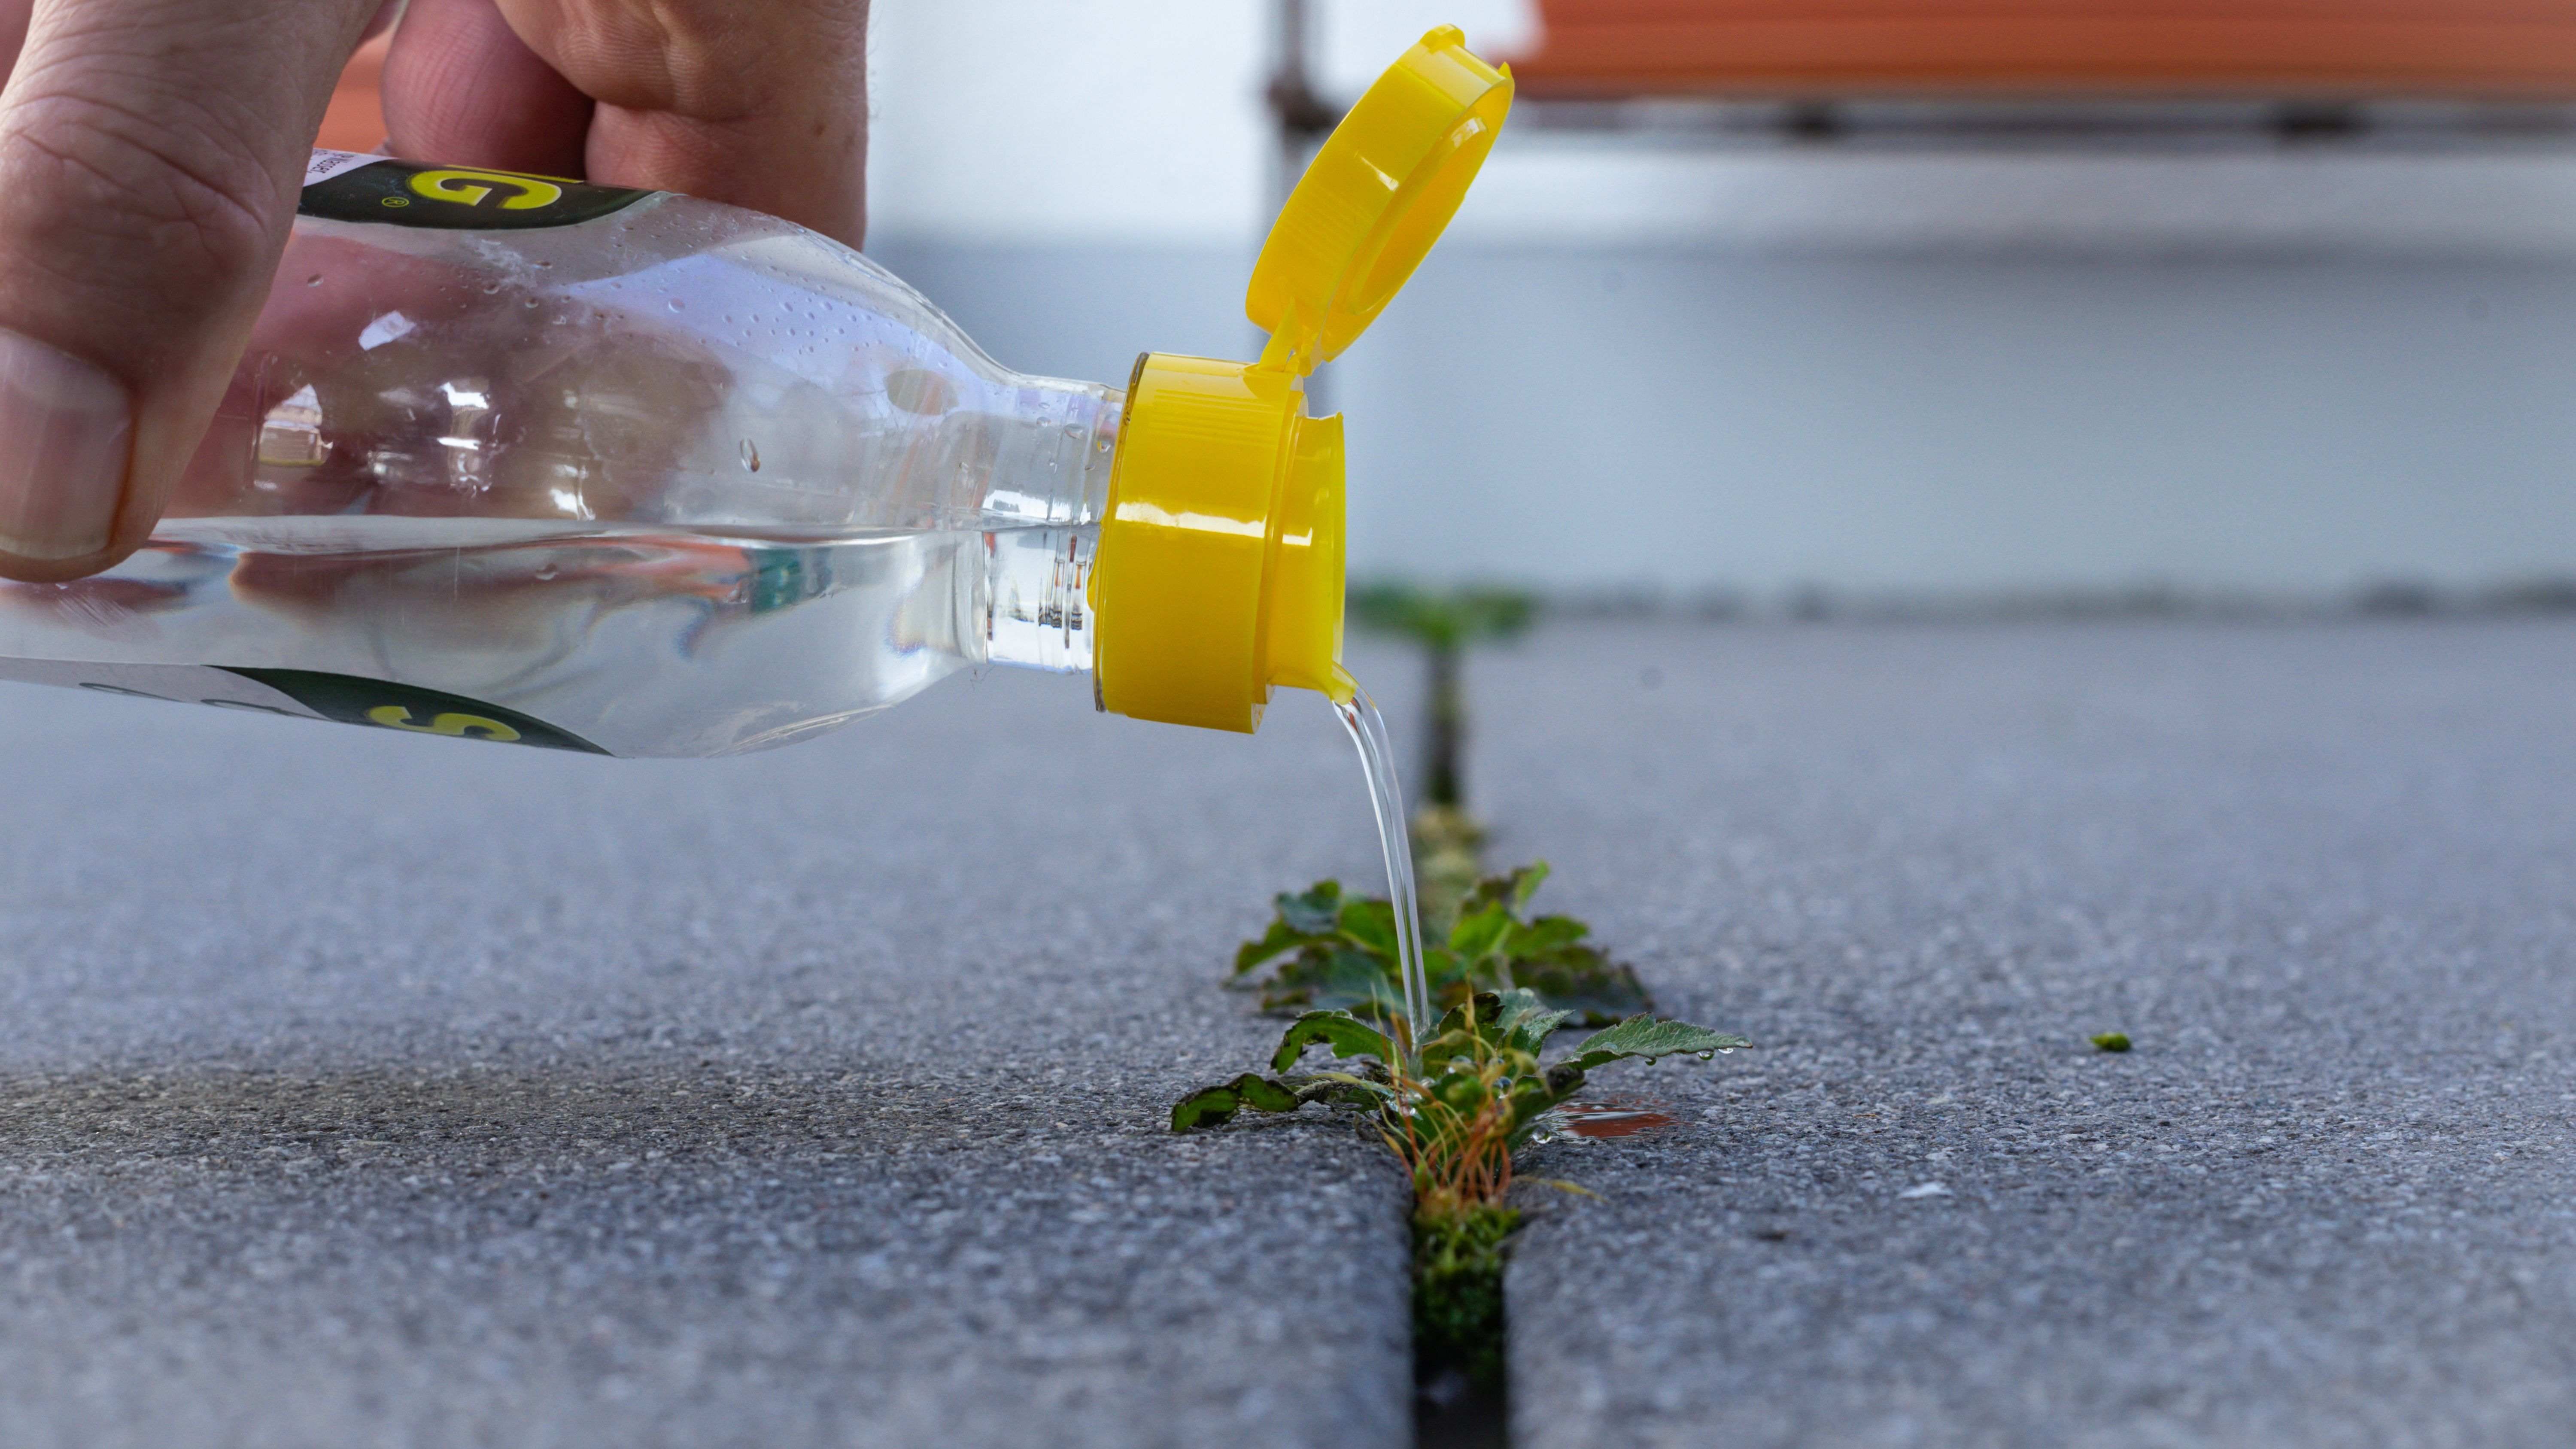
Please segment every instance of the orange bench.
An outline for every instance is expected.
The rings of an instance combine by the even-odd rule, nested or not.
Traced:
[[[1756,99],[1897,96],[2428,98],[2525,101],[2576,98],[2576,0],[1540,0],[1544,28],[1536,51],[1512,59],[1521,92],[1536,99],[1600,100],[1652,96]]]

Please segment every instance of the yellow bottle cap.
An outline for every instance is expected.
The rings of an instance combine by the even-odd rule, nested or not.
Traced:
[[[1513,98],[1511,78],[1467,51],[1455,27],[1430,31],[1373,85],[1330,136],[1289,197],[1257,261],[1247,299],[1248,316],[1272,335],[1260,361],[1251,364],[1151,353],[1140,359],[1131,384],[1091,586],[1096,680],[1102,709],[1141,718],[1248,732],[1257,727],[1272,686],[1312,688],[1346,701],[1356,687],[1340,666],[1344,580],[1344,459],[1340,417],[1309,418],[1301,379],[1360,335],[1406,282],[1452,218],[1494,142]]]

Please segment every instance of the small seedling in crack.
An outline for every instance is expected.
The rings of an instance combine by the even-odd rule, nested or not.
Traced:
[[[1465,650],[1474,643],[1516,635],[1528,630],[1538,612],[1535,598],[1519,591],[1486,587],[1447,591],[1383,581],[1353,588],[1348,596],[1352,619],[1363,628],[1409,637],[1423,647],[1426,667],[1426,734],[1423,761],[1424,803],[1434,807],[1464,808],[1466,795],[1464,765],[1467,724],[1461,665]]]
[[[1386,1031],[1351,1010],[1309,1010],[1288,1027],[1266,1073],[1251,1072],[1185,1096],[1171,1111],[1175,1132],[1223,1125],[1244,1109],[1289,1114],[1314,1101],[1351,1109],[1409,1170],[1413,1186],[1417,1373],[1458,1370],[1475,1383],[1494,1384],[1502,1372],[1502,1255],[1520,1216],[1508,1203],[1517,1154],[1565,1129],[1562,1107],[1597,1069],[1617,1061],[1692,1054],[1704,1059],[1749,1044],[1743,1038],[1640,1014],[1590,1035],[1570,1055],[1543,1065],[1541,1050],[1575,1013],[1549,1007],[1529,988],[1473,993],[1446,1013],[1408,1061],[1405,1025],[1397,1012]],[[1315,1047],[1327,1049],[1335,1065],[1319,1072],[1298,1070]]]
[[[1477,642],[1511,637],[1527,630],[1537,615],[1537,601],[1527,593],[1493,588],[1442,590],[1389,581],[1355,586],[1349,593],[1349,617],[1359,627],[1408,638],[1421,646],[1426,669],[1420,780],[1424,792],[1410,826],[1421,898],[1428,929],[1438,935],[1481,875],[1484,829],[1469,809],[1465,764],[1469,721],[1462,666],[1466,651]]]
[[[1440,941],[1424,951],[1425,966],[1434,1009],[1454,1010],[1479,992],[1533,991],[1543,1006],[1569,1015],[1580,1026],[1605,1026],[1654,1007],[1635,972],[1588,942],[1589,925],[1568,915],[1525,917],[1526,905],[1550,872],[1545,861],[1481,880],[1467,893]],[[1276,898],[1277,915],[1265,934],[1239,948],[1230,985],[1258,990],[1265,1011],[1338,1010],[1383,1024],[1402,1014],[1403,994],[1392,907],[1383,897],[1344,897],[1339,881],[1325,880],[1302,893],[1284,893]]]

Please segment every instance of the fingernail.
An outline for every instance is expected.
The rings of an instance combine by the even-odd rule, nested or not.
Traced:
[[[132,418],[126,389],[97,367],[34,339],[0,327],[0,551],[35,560],[69,559],[106,548],[115,522],[128,463]]]

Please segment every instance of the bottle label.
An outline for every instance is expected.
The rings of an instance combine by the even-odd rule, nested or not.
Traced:
[[[522,173],[427,165],[383,157],[317,149],[311,153],[298,211],[300,215],[339,221],[454,230],[520,230],[574,225],[614,213],[654,193]]]
[[[130,697],[187,702],[301,718],[353,723],[419,734],[508,743],[602,755],[610,753],[569,732],[505,707],[420,687],[323,672],[285,669],[95,663],[0,658],[0,679],[71,686]]]

